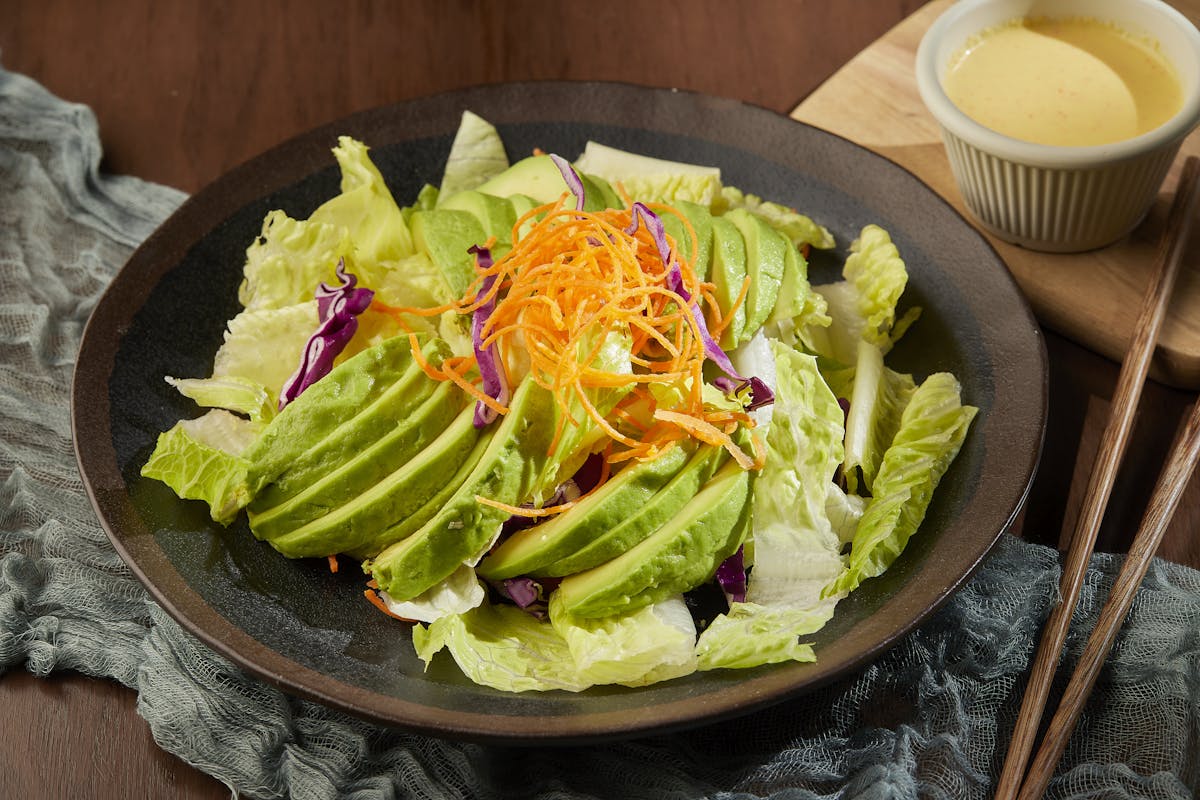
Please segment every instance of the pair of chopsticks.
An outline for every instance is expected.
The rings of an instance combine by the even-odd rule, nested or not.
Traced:
[[[997,787],[996,800],[1036,800],[1043,795],[1146,572],[1200,456],[1200,402],[1195,403],[1187,421],[1176,440],[1126,558],[1027,774],[1025,774],[1052,682],[1115,478],[1132,430],[1135,413],[1196,212],[1200,188],[1200,159],[1193,155],[1186,160],[1158,252],[1155,270],[1145,295],[1129,351],[1122,365],[1107,423],[1073,538],[1065,558],[1060,586],[1061,602],[1055,607],[1046,623]]]

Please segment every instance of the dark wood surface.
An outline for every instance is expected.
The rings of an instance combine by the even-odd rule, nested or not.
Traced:
[[[86,104],[97,113],[107,169],[195,191],[235,165],[294,134],[358,110],[468,85],[530,79],[600,79],[689,89],[745,100],[785,114],[849,58],[922,4],[917,0],[864,0],[848,3],[771,0],[673,0],[661,2],[468,2],[464,0],[332,4],[309,2],[49,2],[45,0],[0,0],[0,64],[34,78],[65,99]],[[136,694],[119,685],[70,673],[35,679],[18,668],[0,678],[0,702],[10,723],[0,741],[0,797],[229,797],[228,788],[159,749],[136,711]],[[1054,545],[1071,530],[1115,382],[1118,366],[1054,334],[1046,335],[1051,364],[1051,421],[1042,466],[1030,496],[1022,534]],[[1194,397],[1153,383],[1145,391],[1130,450],[1100,536],[1100,550],[1122,551],[1132,537],[1180,420]],[[1200,482],[1192,480],[1159,554],[1200,568],[1200,540],[1191,535],[1200,521]],[[1194,245],[1185,264],[1197,265]]]

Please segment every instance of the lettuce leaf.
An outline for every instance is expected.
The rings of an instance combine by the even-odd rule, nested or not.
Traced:
[[[549,622],[539,620],[513,605],[484,604],[464,613],[444,616],[427,626],[414,626],[412,636],[417,655],[428,665],[437,652],[447,648],[461,670],[473,682],[500,690],[515,692],[557,689],[575,692],[584,690],[593,684],[578,675],[568,644]]]
[[[282,211],[272,211],[266,216],[260,236],[248,247],[239,299],[247,310],[282,308],[311,300],[319,283],[336,284],[336,265],[344,257],[349,270],[359,276],[363,286],[375,288],[372,272],[380,263],[400,261],[414,253],[412,238],[402,214],[378,170],[368,157],[365,144],[342,136],[333,151],[341,169],[341,192],[321,206],[305,221],[295,220]]]
[[[788,658],[812,660],[811,648],[799,644],[798,637],[817,630],[832,616],[835,600],[822,599],[821,590],[845,570],[840,540],[826,512],[829,489],[842,458],[842,410],[818,369],[816,359],[775,341],[777,388],[773,415],[767,437],[767,459],[755,485],[753,525],[753,568],[749,576],[746,603],[736,603],[701,634],[697,647],[702,669],[730,666],[754,666]]]
[[[860,476],[866,491],[871,492],[878,468],[900,425],[901,415],[916,388],[912,376],[894,371],[884,365],[883,352],[876,346],[860,339],[857,349],[858,355],[846,421],[844,472],[848,489],[857,493]]]
[[[446,199],[459,192],[474,189],[492,177],[507,169],[509,164],[503,143],[497,131],[489,122],[469,111],[464,111],[449,153],[437,199]]]
[[[658,202],[669,203],[681,200],[711,206],[719,199],[721,190],[720,172],[718,168],[666,160],[624,151],[589,140],[573,166],[580,172],[602,178],[614,186],[620,183],[630,198],[645,203]]]
[[[551,595],[550,622],[566,642],[579,677],[594,684],[618,684],[628,686],[640,686],[689,674],[696,670],[696,628],[690,613],[681,596],[676,596],[625,614],[595,619],[578,618],[563,612],[556,593]]]
[[[257,436],[261,426],[218,408],[196,419],[181,421],[158,437],[154,451],[140,471],[143,476],[164,482],[181,498],[204,501],[209,507],[211,519],[222,524],[229,524],[252,497],[246,481],[250,463],[240,456]]]
[[[269,422],[276,412],[276,404],[270,392],[260,383],[238,376],[231,376],[203,379],[180,379],[167,376],[166,381],[183,395],[202,407],[224,409],[242,414],[254,422]]]
[[[874,483],[874,495],[868,502],[853,538],[847,571],[823,589],[824,596],[841,595],[853,590],[865,579],[880,575],[895,561],[923,520],[934,490],[951,462],[957,455],[977,408],[962,405],[959,382],[949,373],[934,373],[917,388],[904,411],[893,444],[886,452]]]

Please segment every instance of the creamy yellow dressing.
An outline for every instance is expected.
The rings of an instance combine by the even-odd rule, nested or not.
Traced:
[[[1088,18],[1046,19],[1022,19],[991,29],[972,40],[952,61],[942,83],[948,96],[964,113],[990,129],[1018,139],[1050,145],[1079,146],[1105,144],[1128,139],[1154,129],[1172,117],[1182,107],[1182,90],[1178,76],[1154,43],[1136,37],[1111,24]]]

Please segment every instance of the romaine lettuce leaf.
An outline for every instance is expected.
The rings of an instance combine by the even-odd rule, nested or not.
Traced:
[[[464,111],[449,153],[437,198],[441,200],[447,199],[457,193],[476,188],[492,177],[507,169],[509,164],[503,143],[497,131],[489,122],[469,111]]]
[[[630,198],[644,203],[659,202],[669,203],[680,200],[693,202],[710,207],[720,198],[721,186],[720,172],[718,168],[665,160],[625,151],[590,141],[573,165],[579,172],[603,178],[615,187],[620,184]]]
[[[552,625],[566,642],[580,679],[596,684],[618,684],[628,686],[640,686],[689,674],[696,670],[696,631],[694,622],[682,597],[676,596],[625,614],[595,619],[576,618],[562,610],[557,594],[552,594],[549,611]]]
[[[786,661],[812,662],[817,659],[811,645],[798,641],[801,637],[819,630],[832,616],[834,602],[826,602],[810,608],[768,607],[748,602],[734,603],[726,614],[719,615],[701,635],[696,646],[698,669],[703,671],[724,668],[747,668]]]
[[[464,613],[441,617],[428,626],[414,625],[412,636],[417,655],[428,665],[437,652],[447,648],[463,673],[475,683],[504,691],[518,692],[557,689],[575,692],[588,688],[591,682],[579,677],[567,643],[548,621],[543,621],[512,605],[484,604]]]
[[[259,383],[239,376],[231,376],[203,379],[180,379],[167,376],[166,381],[183,395],[202,407],[224,409],[244,415],[254,422],[269,422],[276,412],[276,404],[270,392]]]
[[[165,482],[180,498],[201,500],[208,504],[212,519],[222,524],[229,524],[252,497],[246,481],[249,462],[240,456],[256,437],[262,427],[218,408],[196,419],[182,421],[160,435],[153,452],[140,471],[143,476]]]
[[[366,145],[347,136],[342,136],[333,151],[342,173],[341,192],[314,211],[308,220],[308,224],[329,225],[345,230],[354,244],[353,272],[358,274],[365,264],[399,260],[414,253],[412,237],[399,208],[378,169],[370,159]]]
[[[866,491],[871,492],[878,468],[900,425],[901,415],[916,387],[912,377],[892,370],[884,365],[882,350],[874,345],[860,339],[857,348],[857,359],[846,421],[845,452],[843,468],[848,490],[857,493],[860,476]]]
[[[923,520],[934,490],[951,462],[957,455],[977,408],[961,405],[959,382],[949,373],[936,373],[927,378],[914,392],[901,417],[900,427],[891,446],[885,454],[874,484],[874,495],[868,502],[853,538],[847,571],[823,590],[825,596],[842,595],[855,589],[863,580],[880,575],[893,563]]]
[[[818,630],[832,614],[835,601],[821,598],[821,589],[845,570],[840,541],[826,512],[829,489],[842,458],[842,409],[820,374],[814,356],[799,353],[775,341],[777,387],[774,411],[767,437],[767,458],[755,485],[753,527],[753,568],[749,575],[746,603],[735,603],[727,614],[718,618],[701,635],[697,646],[702,668],[754,666],[788,658],[812,660],[812,649],[799,645],[797,637]],[[759,639],[761,650],[751,643]]]

